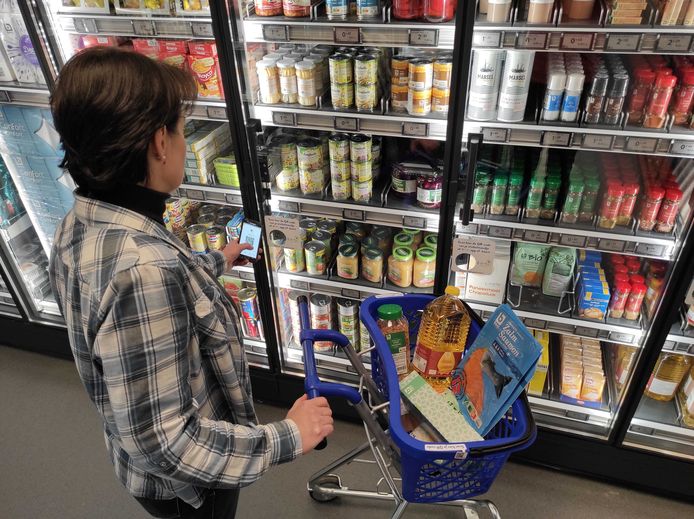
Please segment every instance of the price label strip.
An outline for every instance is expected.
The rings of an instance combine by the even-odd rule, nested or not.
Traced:
[[[358,27],[334,27],[334,43],[343,44],[362,44],[362,38],[361,29]]]
[[[629,137],[626,144],[626,150],[630,151],[646,153],[654,153],[657,147],[658,139],[654,138],[633,137]]]
[[[563,132],[545,131],[543,134],[543,139],[542,141],[543,145],[548,146],[567,147],[571,145],[572,133],[568,132]]]
[[[609,339],[618,343],[629,344],[634,343],[635,336],[631,334],[617,332],[611,331],[609,334]]]
[[[284,212],[297,213],[299,212],[299,204],[295,202],[285,201],[280,201],[278,205],[280,211]]]
[[[340,131],[344,131],[359,132],[359,119],[355,118],[343,117],[334,117],[334,129]]]
[[[664,256],[665,252],[665,247],[661,245],[651,244],[647,244],[643,243],[637,245],[635,252],[638,254],[651,256],[660,257]]]
[[[588,134],[584,134],[583,139],[581,146],[584,148],[597,149],[604,150],[608,150],[612,149],[614,139],[614,135]]]
[[[638,34],[629,34],[613,33],[608,35],[605,49],[608,51],[638,51],[640,47],[642,35]]]
[[[133,20],[132,22],[133,30],[134,34],[141,36],[156,36],[156,31],[155,26],[153,21],[149,20]]]
[[[511,239],[513,231],[513,228],[507,227],[489,226],[488,233],[488,237],[507,239]]]
[[[214,38],[213,30],[211,23],[201,22],[191,22],[191,28],[192,34],[197,37],[206,38]]]
[[[403,227],[407,228],[411,228],[426,229],[426,218],[407,216],[403,216]]]
[[[594,37],[594,33],[565,33],[562,38],[560,49],[565,50],[592,50]]]
[[[11,102],[11,98],[10,94],[6,91],[2,90],[1,92],[0,90],[0,103],[9,103]]]
[[[289,41],[289,27],[286,25],[281,25],[269,24],[267,25],[263,25],[262,28],[263,38],[268,41],[274,41],[285,42]]]
[[[212,107],[207,107],[207,114],[210,119],[219,120],[227,120],[226,108],[222,107],[216,107],[210,106]]]
[[[358,290],[342,288],[341,291],[341,295],[344,297],[352,299],[361,299],[361,294]]]
[[[575,334],[581,336],[592,338],[597,338],[599,330],[595,328],[586,327],[580,326],[576,326],[575,330]]]
[[[665,52],[686,52],[689,50],[692,40],[692,36],[685,34],[661,34],[658,41],[657,50]]]
[[[672,144],[670,152],[674,154],[684,155],[689,156],[694,156],[694,141],[675,140]]]
[[[187,197],[191,199],[198,200],[203,200],[205,199],[203,191],[199,190],[188,189],[187,192]]]
[[[625,242],[620,240],[606,239],[601,239],[599,242],[599,248],[606,251],[615,252],[620,252],[624,251],[625,246]]]
[[[308,282],[296,280],[290,280],[290,286],[291,288],[300,290],[307,291],[309,290],[309,286]]]
[[[473,35],[473,47],[478,47],[497,48],[501,46],[501,41],[502,33],[498,32],[478,32],[476,31]]]
[[[81,33],[92,34],[98,34],[99,32],[95,19],[87,18],[74,18],[73,21],[76,30]],[[133,26],[133,33],[135,30]]]
[[[273,124],[280,126],[297,126],[296,118],[296,114],[287,112],[272,112],[272,118]]]
[[[529,241],[543,243],[547,243],[549,239],[549,233],[540,231],[531,230],[527,230],[524,234],[524,240]]]
[[[410,29],[408,35],[409,45],[416,47],[436,47],[438,44],[439,32],[435,29]]]
[[[580,248],[585,247],[586,241],[586,237],[577,235],[566,234],[562,234],[559,241],[560,244],[565,246],[574,247]]]
[[[541,50],[547,48],[548,34],[544,33],[528,32],[530,33],[519,33],[517,37],[516,48],[529,49]]]
[[[483,140],[486,142],[507,142],[509,130],[504,128],[482,128]]]
[[[359,210],[345,209],[343,211],[343,217],[346,219],[362,221],[364,220],[364,212]]]
[[[429,125],[426,123],[408,122],[404,122],[402,126],[402,136],[420,137],[424,137],[428,136],[429,130]]]

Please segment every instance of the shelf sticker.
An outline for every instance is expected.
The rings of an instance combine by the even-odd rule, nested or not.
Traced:
[[[597,338],[599,330],[597,328],[593,328],[580,326],[575,326],[575,334],[581,336],[592,338]]]
[[[694,141],[674,140],[672,144],[670,152],[674,154],[685,155],[690,156],[694,156]]]
[[[512,238],[513,229],[509,227],[489,226],[488,231],[488,236],[493,238],[510,239]]]
[[[228,194],[227,193],[226,198],[227,203],[234,205],[241,206],[242,204],[242,200],[241,196],[237,195]]]
[[[565,33],[562,38],[560,46],[560,49],[565,50],[582,50],[586,51],[592,49],[594,34],[592,33]]]
[[[303,241],[300,228],[300,221],[298,216],[290,215],[286,216],[276,215],[270,215],[265,217],[266,230],[268,237],[268,242],[274,244],[281,245],[287,248],[299,249],[303,248]]]
[[[404,122],[402,126],[402,135],[407,136],[420,137],[424,137],[428,136],[428,123],[408,122]]]
[[[156,29],[153,21],[149,20],[132,20],[132,25],[134,34],[140,36],[156,36]]]
[[[566,413],[566,417],[575,420],[587,422],[589,421],[589,415],[585,413],[581,413],[576,411],[567,410]]]
[[[204,192],[200,190],[192,189],[188,189],[187,192],[187,198],[195,200],[205,200]]]
[[[504,128],[482,128],[483,140],[485,142],[506,142],[508,139],[508,129]]]
[[[191,25],[192,34],[197,37],[206,38],[214,38],[213,30],[211,23],[201,22],[192,22]]]
[[[342,297],[353,299],[361,299],[361,294],[358,290],[342,288],[341,293]]]
[[[87,18],[74,18],[73,23],[77,32],[89,34],[98,34],[99,31],[95,19]]]
[[[561,147],[566,147],[570,146],[571,142],[571,138],[572,134],[569,132],[565,132],[545,131],[543,134],[542,144],[546,146]]]
[[[296,213],[300,211],[299,204],[296,202],[284,201],[280,201],[279,204],[279,211],[294,213]]]
[[[434,47],[438,45],[438,30],[434,29],[411,29],[409,32],[409,46],[419,47],[428,46]]]
[[[347,117],[334,117],[334,129],[340,131],[346,131],[359,132],[359,119],[355,118]]]
[[[627,137],[626,150],[628,151],[648,153],[654,153],[657,147],[658,139],[654,138],[634,137]]]
[[[598,149],[603,150],[608,150],[612,149],[613,139],[614,141],[614,136],[610,135],[594,134],[584,134],[581,146],[584,148]]]
[[[658,41],[657,51],[672,52],[687,52],[691,44],[692,36],[687,34],[661,34]]]
[[[599,239],[599,248],[606,251],[615,252],[622,252],[625,247],[625,242],[620,240],[608,239]]]
[[[570,247],[581,248],[585,246],[586,241],[586,237],[577,235],[565,234],[561,234],[559,241],[560,245],[568,246]]]
[[[280,126],[297,126],[296,113],[284,112],[272,112],[272,118],[273,124]]]
[[[207,114],[210,119],[219,120],[227,120],[226,107],[222,107],[208,106],[207,109]]]
[[[516,47],[523,49],[534,49],[536,50],[545,49],[547,45],[548,33],[531,32],[527,33],[519,33],[517,37]]]
[[[225,201],[225,197],[224,193],[211,191],[207,191],[206,194],[206,199],[212,201],[224,202]]]
[[[458,232],[468,234],[477,234],[478,232],[478,228],[479,228],[477,224],[470,224],[466,225],[458,224]]]
[[[253,272],[240,271],[239,273],[239,277],[243,280],[248,281],[255,281],[255,277]]]
[[[309,291],[309,283],[304,281],[296,280],[290,280],[290,288],[305,291]]]
[[[424,229],[427,227],[426,218],[407,216],[403,216],[403,227],[407,228],[411,228]]]
[[[544,320],[529,318],[525,318],[524,320],[524,324],[529,328],[531,328],[541,330],[545,329],[548,323]]]
[[[613,33],[608,35],[605,49],[608,51],[635,51],[639,50],[642,35],[638,34],[631,34]]]
[[[573,334],[574,332],[574,326],[571,324],[561,323],[557,322],[549,321],[547,327],[548,329],[556,332],[561,333],[567,332]]]
[[[651,256],[660,257],[664,256],[665,251],[665,247],[661,245],[641,243],[637,245],[635,252],[640,255],[647,255]]]
[[[610,331],[609,335],[609,339],[614,342],[626,344],[631,344],[634,342],[635,336],[632,334]]]
[[[463,235],[455,238],[453,245],[453,255],[452,270],[456,272],[486,274],[491,274],[493,271],[493,264],[496,246],[494,241],[486,238],[469,235]]]
[[[529,241],[543,243],[547,243],[549,239],[549,233],[547,232],[532,230],[526,230],[524,234],[524,240]]]
[[[334,27],[334,43],[341,44],[361,44],[361,29],[358,27]]]
[[[473,35],[473,39],[472,41],[473,47],[484,47],[497,48],[501,46],[501,42],[502,32],[479,32],[475,31]]]
[[[346,219],[362,221],[364,220],[364,211],[358,210],[348,209],[344,209],[343,212],[343,217]]]
[[[286,25],[264,24],[262,28],[263,39],[270,41],[275,41],[284,42],[289,41],[289,27]]]

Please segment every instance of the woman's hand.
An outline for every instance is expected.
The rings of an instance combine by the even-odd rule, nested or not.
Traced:
[[[227,244],[222,251],[226,258],[227,268],[229,269],[235,266],[243,266],[249,263],[250,259],[240,255],[243,250],[252,250],[253,246],[247,243],[240,244],[238,240],[234,240]],[[258,254],[258,258],[262,257],[260,248]]]

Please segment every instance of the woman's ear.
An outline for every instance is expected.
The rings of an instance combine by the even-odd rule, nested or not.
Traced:
[[[166,161],[167,143],[167,138],[166,140],[167,132],[166,127],[162,127],[156,131],[150,143],[149,149],[153,159],[164,162]]]

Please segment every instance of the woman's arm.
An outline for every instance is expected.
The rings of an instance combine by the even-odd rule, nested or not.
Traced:
[[[117,431],[111,431],[120,438],[123,447],[141,469],[170,479],[208,487],[235,487],[247,485],[259,478],[270,466],[292,460],[302,452],[300,432],[293,420],[258,426],[242,426],[223,421],[215,421],[200,417],[188,383],[189,371],[189,347],[193,324],[179,276],[169,270],[149,265],[138,265],[115,276],[105,296],[100,314],[105,316],[98,329],[94,347],[102,362],[104,378]]]

